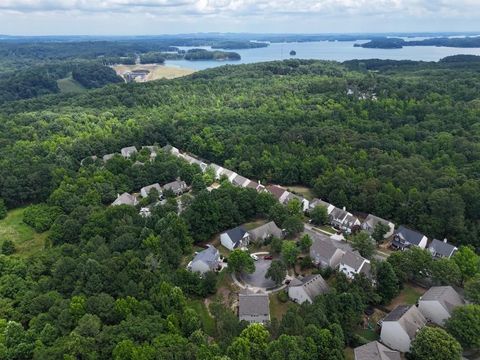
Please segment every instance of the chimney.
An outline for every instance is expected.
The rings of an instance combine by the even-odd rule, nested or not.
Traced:
[[[447,243],[447,238],[444,238],[443,241],[445,243]]]
[[[344,212],[345,210],[346,212],[346,207],[345,206],[342,208]]]

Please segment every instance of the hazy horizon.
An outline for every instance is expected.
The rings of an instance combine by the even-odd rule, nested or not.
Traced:
[[[453,2],[446,0],[311,0],[303,1],[281,0],[106,0],[99,1],[88,0],[2,0],[0,4],[0,33],[19,36],[57,36],[61,35],[100,36],[169,35],[173,34],[218,32],[225,33],[311,33],[315,34],[364,33],[471,32],[478,31],[478,18],[480,18],[480,4],[475,0],[460,0]]]

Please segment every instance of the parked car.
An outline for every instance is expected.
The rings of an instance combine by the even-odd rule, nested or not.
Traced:
[[[254,254],[250,254],[250,257],[255,261],[259,260],[258,259],[258,256]]]
[[[264,260],[272,260],[273,258],[273,256],[271,255],[265,255],[264,258]]]

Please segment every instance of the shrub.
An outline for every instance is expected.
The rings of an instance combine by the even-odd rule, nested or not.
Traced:
[[[39,204],[37,205],[32,205],[25,209],[23,218],[23,222],[32,227],[36,232],[40,233],[49,230],[52,225],[57,217],[62,214],[62,210],[58,207],[54,206],[50,206],[46,204]]]

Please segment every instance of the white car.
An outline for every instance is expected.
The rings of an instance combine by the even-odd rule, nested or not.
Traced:
[[[254,254],[250,254],[250,256],[254,261],[258,261],[258,256]]]

